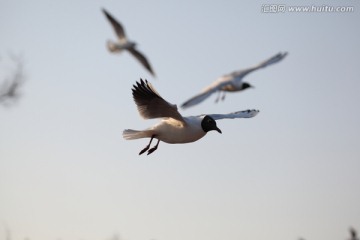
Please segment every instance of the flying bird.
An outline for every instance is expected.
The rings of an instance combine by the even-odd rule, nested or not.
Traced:
[[[181,105],[182,108],[187,108],[196,105],[203,101],[211,95],[216,92],[218,92],[218,95],[215,102],[218,102],[220,98],[221,93],[223,93],[221,100],[225,100],[225,92],[235,92],[244,90],[253,87],[253,86],[248,83],[243,81],[243,78],[248,74],[256,70],[263,68],[267,66],[278,62],[282,60],[287,54],[287,52],[284,53],[279,53],[257,65],[247,69],[232,72],[232,73],[224,75],[220,77],[214,82],[209,86],[204,89],[198,94],[188,100]]]
[[[248,110],[235,112],[227,114],[212,114],[184,117],[178,112],[177,106],[168,102],[162,98],[147,80],[144,81],[140,78],[140,82],[136,82],[136,85],[133,85],[132,94],[138,110],[141,116],[145,119],[162,118],[160,122],[154,126],[142,131],[127,129],[123,131],[123,136],[126,140],[130,140],[144,138],[150,138],[150,141],[146,147],[140,151],[139,155],[140,155],[147,151],[148,155],[155,151],[158,147],[160,141],[172,144],[190,143],[198,140],[206,135],[206,133],[213,130],[222,133],[220,129],[218,128],[215,120],[241,118],[250,118],[256,116],[259,111],[257,110]],[[154,138],[158,140],[154,147],[150,148],[152,141]]]
[[[130,52],[154,77],[156,75],[155,74],[149,62],[143,54],[136,49],[136,43],[131,41],[127,39],[124,28],[123,28],[121,24],[104,9],[102,9],[103,12],[111,24],[118,38],[118,42],[114,42],[108,39],[107,46],[110,52],[120,52],[124,50],[126,50]]]

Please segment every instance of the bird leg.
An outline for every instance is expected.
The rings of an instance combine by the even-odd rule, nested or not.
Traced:
[[[159,138],[157,143],[153,148],[149,149],[148,154],[146,155],[148,155],[155,151],[158,147],[160,141]]]
[[[225,99],[226,93],[224,90],[221,100],[223,101]]]
[[[152,135],[149,143],[143,150],[140,150],[142,151],[138,154],[141,155],[142,154],[149,149],[152,141],[155,136],[156,135]]]
[[[219,99],[220,99],[221,91],[218,91],[218,93],[217,97],[215,101],[215,103],[218,103]]]

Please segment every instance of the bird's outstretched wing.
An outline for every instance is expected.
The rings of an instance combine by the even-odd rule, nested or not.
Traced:
[[[237,71],[232,72],[230,75],[231,75],[238,80],[236,81],[241,81],[243,77],[252,72],[259,69],[264,68],[275,63],[279,62],[286,57],[288,53],[286,52],[283,53],[279,52],[279,53],[269,58],[270,59],[265,60],[258,64],[252,67],[245,69]]]
[[[212,95],[217,89],[210,89],[208,90],[202,91],[202,92],[194,96],[185,102],[181,105],[181,108],[185,108],[184,109],[195,105],[200,103]]]
[[[203,89],[200,93],[194,96],[185,102],[180,106],[183,108],[187,108],[195,105],[200,103],[209,97],[214,93],[222,88],[227,85],[231,83],[232,79],[227,76],[224,76],[217,79],[217,80],[207,87]]]
[[[136,85],[133,85],[132,94],[138,110],[140,114],[144,119],[163,118],[171,118],[175,119],[184,123],[184,119],[178,111],[176,105],[171,104],[162,98],[147,80],[144,81],[140,78],[140,82],[136,82]]]
[[[128,51],[138,60],[139,60],[142,65],[154,76],[155,76],[155,74],[149,62],[143,54],[138,51],[133,47],[131,48],[129,48]]]
[[[103,12],[111,24],[114,30],[115,31],[118,38],[121,42],[126,41],[126,36],[125,31],[121,24],[113,17],[104,9],[102,9]]]
[[[215,120],[226,119],[243,118],[251,118],[255,116],[259,113],[259,110],[251,109],[253,110],[248,109],[250,110],[239,111],[227,114],[206,114],[211,117]]]
[[[257,66],[260,67],[265,67],[267,66],[278,62],[285,58],[288,54],[287,52],[281,53],[280,51],[279,53],[268,59],[262,62]]]

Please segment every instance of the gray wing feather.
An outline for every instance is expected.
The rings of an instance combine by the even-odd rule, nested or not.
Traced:
[[[154,76],[155,76],[155,74],[150,64],[144,55],[138,51],[134,48],[129,48],[128,51],[138,60],[139,60],[142,65]]]
[[[114,18],[104,9],[102,9],[103,12],[111,24],[119,39],[119,40],[123,40],[126,39],[125,31],[121,24]]]
[[[251,118],[255,116],[259,113],[259,110],[251,109],[253,110],[248,109],[250,110],[239,111],[227,114],[206,114],[211,117],[215,120],[226,119],[244,118]]]
[[[286,57],[288,53],[287,52],[283,53],[279,52],[281,53],[279,53],[264,61],[260,63],[253,67],[242,70],[236,71],[231,73],[232,76],[238,78],[236,79],[241,79],[247,75],[248,74],[256,70],[267,67],[267,66],[271,65],[280,61]]]
[[[190,107],[202,102],[203,101],[209,97],[214,93],[217,91],[221,90],[222,88],[223,87],[231,83],[231,79],[227,76],[224,76],[219,78],[209,86],[204,89],[198,94],[194,96],[182,104],[181,107],[184,108]]]
[[[213,89],[215,90],[206,91],[198,94],[188,100],[181,105],[182,108],[185,108],[193,106],[203,101],[207,98],[211,96],[213,92],[217,90],[218,89]]]

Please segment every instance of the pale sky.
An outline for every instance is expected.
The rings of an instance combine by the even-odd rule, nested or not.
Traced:
[[[11,107],[0,106],[0,239],[5,239],[6,228],[10,230],[12,239],[57,240],[106,240],[117,234],[124,240],[240,240],[295,240],[302,237],[308,240],[345,240],[351,225],[360,232],[360,47],[360,1],[191,1],[92,1],[0,0],[0,67],[10,53],[23,54],[26,81],[21,89],[22,97]],[[181,104],[223,74],[252,66],[278,53],[286,51],[290,54],[281,62],[250,74],[244,79],[256,87],[240,93],[228,94],[224,102],[214,104],[215,96],[181,113],[185,115],[196,115],[204,113],[225,113],[252,108],[261,110],[259,115],[251,119],[219,120],[218,125],[223,134],[212,131],[195,143],[179,145],[160,143],[158,150],[149,156],[138,156],[138,152],[148,143],[148,139],[127,141],[122,138],[123,128],[146,129],[158,120],[144,120],[139,116],[131,94],[132,85],[141,77],[148,79],[165,99],[174,104]],[[128,53],[113,55],[106,50],[106,40],[117,38],[101,11],[102,6],[123,24],[128,37],[138,43],[138,49],[147,56],[157,75],[156,80]],[[288,6],[353,6],[355,11],[348,13],[321,12],[305,13],[288,12]],[[285,13],[262,13],[263,4],[286,4]]]

